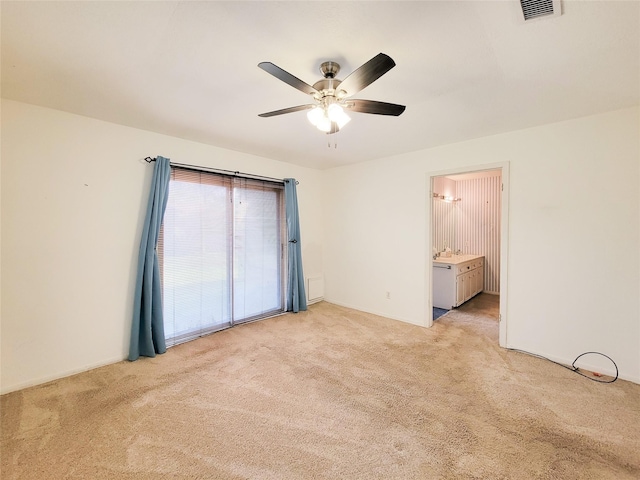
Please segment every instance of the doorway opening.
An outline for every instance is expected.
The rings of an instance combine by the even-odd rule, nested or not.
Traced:
[[[499,342],[502,347],[506,345],[507,320],[506,311],[507,238],[508,226],[508,163],[431,173],[429,179],[428,217],[430,229],[428,253],[429,291],[428,325],[452,312],[462,312],[488,316],[499,322]]]

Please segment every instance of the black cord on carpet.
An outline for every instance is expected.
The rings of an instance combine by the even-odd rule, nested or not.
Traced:
[[[590,380],[594,381],[598,383],[611,383],[615,382],[618,378],[618,368],[615,362],[608,356],[602,353],[598,352],[586,352],[579,355],[575,359],[570,366],[554,361],[546,357],[536,354],[522,350],[511,348],[507,348],[509,350],[529,355],[549,361],[553,363],[576,373]],[[615,368],[616,372],[615,377],[611,380],[600,380],[591,376],[585,374],[580,371],[578,367],[575,366],[575,364],[579,358],[588,354],[595,354],[600,355],[606,358],[611,361]]]

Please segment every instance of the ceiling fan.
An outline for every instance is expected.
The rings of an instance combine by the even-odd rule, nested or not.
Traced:
[[[320,130],[329,134],[335,133],[351,120],[346,111],[371,114],[397,116],[403,113],[406,107],[402,105],[370,100],[356,99],[350,98],[359,92],[383,75],[397,64],[387,55],[383,53],[379,53],[342,80],[335,78],[340,70],[340,65],[332,61],[323,62],[320,66],[320,70],[324,78],[318,81],[311,86],[271,62],[262,62],[257,65],[263,70],[295,88],[313,97],[314,103],[296,106],[260,114],[259,117],[270,117],[309,109],[307,116],[310,122]]]

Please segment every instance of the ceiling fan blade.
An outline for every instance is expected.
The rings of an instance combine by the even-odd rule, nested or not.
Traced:
[[[264,113],[257,115],[260,117],[270,117],[284,114],[291,113],[304,110],[313,108],[317,105],[311,104],[306,105],[301,105],[278,110]]]
[[[345,102],[348,110],[361,113],[384,115],[399,116],[405,111],[406,107],[402,105],[395,104],[377,101],[357,99],[350,99]]]
[[[357,93],[372,83],[387,72],[397,64],[387,55],[383,53],[380,53],[354,71],[340,84],[339,89],[345,91],[347,96],[351,96]]]
[[[259,67],[268,73],[299,90],[310,95],[318,94],[319,92],[313,87],[272,63],[270,62],[262,62],[257,65]]]

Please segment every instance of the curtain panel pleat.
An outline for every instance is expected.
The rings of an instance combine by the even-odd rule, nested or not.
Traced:
[[[150,194],[141,239],[134,297],[134,304],[129,356],[129,360],[133,361],[142,356],[153,357],[166,351],[163,316],[161,279],[157,251],[158,238],[168,198],[171,168],[169,159],[158,156],[155,162]]]
[[[296,180],[292,178],[284,179],[285,195],[285,205],[288,241],[287,304],[287,311],[299,312],[307,310],[307,304],[305,291],[303,269],[302,264],[298,206],[296,184]]]

